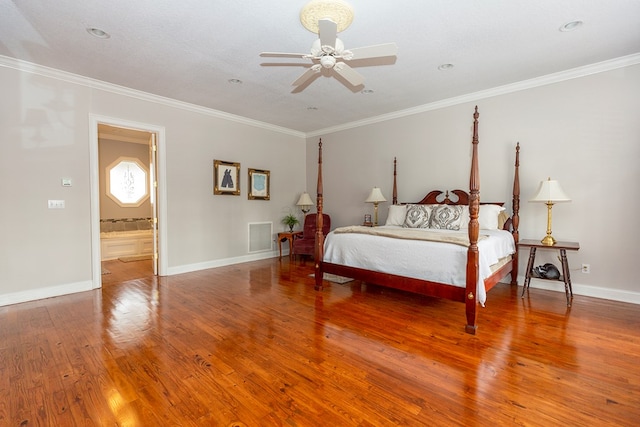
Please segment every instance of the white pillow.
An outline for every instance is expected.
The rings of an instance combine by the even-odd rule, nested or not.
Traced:
[[[406,205],[390,205],[389,208],[388,214],[385,225],[390,226],[403,226],[405,220],[407,209]]]
[[[501,212],[505,210],[504,206],[495,205],[480,205],[479,216],[479,229],[485,229],[494,230],[498,229],[499,223],[498,217]]]
[[[479,229],[500,229],[500,224],[499,217],[500,213],[505,211],[504,207],[497,205],[480,205],[479,218]],[[462,229],[467,229],[469,224],[470,216],[468,204],[463,207],[462,217],[460,227]]]

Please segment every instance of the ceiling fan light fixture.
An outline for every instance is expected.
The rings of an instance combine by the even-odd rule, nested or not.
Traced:
[[[303,26],[310,31],[316,34],[319,32],[318,21],[326,18],[330,19],[337,24],[337,32],[340,32],[349,27],[353,20],[353,10],[351,6],[343,0],[311,0],[308,4],[303,7],[300,13],[300,20]]]
[[[325,55],[320,58],[320,62],[323,67],[329,69],[334,67],[336,63],[336,58],[330,55]]]

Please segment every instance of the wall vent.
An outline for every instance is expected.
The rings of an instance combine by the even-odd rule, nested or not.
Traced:
[[[248,244],[249,248],[248,253],[272,250],[273,222],[257,222],[255,223],[249,223],[249,240]]]

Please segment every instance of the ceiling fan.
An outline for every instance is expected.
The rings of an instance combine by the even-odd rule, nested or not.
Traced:
[[[311,59],[313,65],[291,84],[296,87],[292,92],[296,92],[303,89],[309,80],[320,75],[323,69],[333,70],[352,86],[358,86],[364,84],[364,77],[344,61],[348,61],[396,56],[397,48],[396,43],[389,43],[345,50],[343,42],[337,36],[337,23],[330,19],[326,18],[318,20],[318,32],[319,38],[313,43],[309,54],[294,53],[264,52],[259,55],[263,57],[273,57],[292,58]]]

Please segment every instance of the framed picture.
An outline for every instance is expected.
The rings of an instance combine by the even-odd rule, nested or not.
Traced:
[[[248,169],[248,180],[249,184],[248,199],[253,200],[270,200],[270,172],[266,170]]]
[[[219,160],[214,160],[214,194],[217,195],[223,194],[230,195],[240,195],[240,163],[231,162],[227,162]]]

